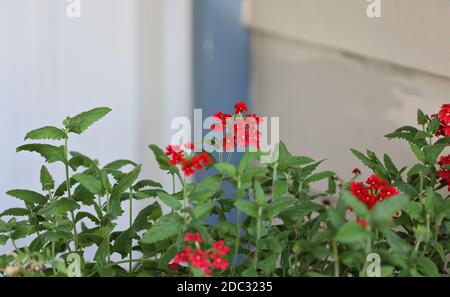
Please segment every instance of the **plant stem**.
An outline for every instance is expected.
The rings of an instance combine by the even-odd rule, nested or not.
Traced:
[[[255,271],[257,271],[258,265],[258,246],[261,235],[261,227],[262,207],[258,207],[258,213],[256,230],[256,234],[255,249],[255,254],[254,265]]]
[[[240,242],[241,228],[240,224],[241,224],[240,220],[241,216],[241,213],[239,209],[237,209],[237,219],[236,228],[237,232],[235,242],[234,253],[232,265],[231,270],[231,276],[234,276],[234,274],[237,264],[238,257],[238,253]]]
[[[366,271],[368,266],[367,255],[371,254],[372,246],[371,236],[369,235],[368,235],[366,242],[366,247],[365,251],[366,259],[364,259],[364,264],[363,268],[360,272],[360,277],[363,276],[367,276],[367,271]],[[370,234],[371,234],[371,229],[369,225],[367,228],[369,234]]]
[[[130,188],[129,199],[129,228],[131,229],[133,225],[133,199],[133,190],[134,189]],[[132,270],[132,265],[133,261],[132,256],[133,258],[133,238],[131,242],[129,261],[129,271],[131,274]]]
[[[339,257],[337,245],[335,237],[332,241],[333,252],[334,258],[334,275],[335,277],[339,277],[340,276],[339,259]]]
[[[71,200],[72,198],[70,188],[69,168],[68,153],[68,142],[67,138],[65,139],[64,152],[65,165],[66,185],[68,194],[68,198]],[[75,247],[75,251],[78,251],[78,236],[76,226],[74,211],[70,211],[71,217],[71,219],[73,223],[74,241]]]
[[[172,191],[174,195],[176,191],[175,179],[175,176],[176,175],[172,174]]]

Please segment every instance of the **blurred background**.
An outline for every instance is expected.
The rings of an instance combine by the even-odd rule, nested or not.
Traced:
[[[367,8],[373,3],[363,0],[79,0],[81,9],[79,17],[70,17],[66,9],[77,0],[0,0],[0,211],[18,204],[3,193],[15,187],[40,191],[39,172],[42,161],[36,154],[14,153],[27,131],[46,125],[58,125],[66,117],[97,106],[110,106],[114,111],[82,136],[72,137],[69,148],[97,158],[104,164],[117,158],[127,158],[144,164],[144,175],[165,182],[167,177],[160,175],[147,145],[152,143],[165,146],[175,131],[170,129],[171,120],[177,116],[191,116],[194,108],[202,108],[204,117],[218,111],[230,112],[235,101],[247,101],[254,111],[262,115],[280,117],[280,135],[292,152],[327,160],[323,168],[335,170],[342,178],[349,178],[354,167],[362,167],[351,154],[349,148],[370,149],[378,153],[389,153],[399,166],[407,165],[414,159],[402,142],[387,142],[382,136],[401,126],[415,123],[417,107],[434,114],[450,95],[450,40],[447,35],[450,22],[450,2],[442,0],[380,0],[380,17],[368,17]],[[52,174],[62,178],[62,169],[51,165]],[[363,170],[363,177],[370,173]]]

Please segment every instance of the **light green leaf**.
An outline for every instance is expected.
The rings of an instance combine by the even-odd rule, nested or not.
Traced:
[[[150,244],[173,237],[179,234],[183,230],[184,222],[183,218],[176,213],[172,213],[167,215],[160,218],[144,235],[141,241],[146,244]]]
[[[229,176],[234,178],[236,176],[237,172],[237,170],[235,166],[231,164],[225,163],[218,163],[214,164],[214,166],[218,171],[224,174],[228,174]]]
[[[411,247],[409,243],[404,239],[399,236],[394,232],[388,229],[383,229],[383,233],[386,237],[388,243],[392,250],[396,253],[402,254],[405,255],[411,251]]]
[[[307,184],[319,181],[325,179],[329,178],[335,175],[335,173],[330,171],[324,171],[326,172],[322,172],[314,174],[310,176],[305,179],[304,183]]]
[[[6,194],[24,201],[24,202],[29,203],[44,204],[47,202],[47,198],[44,196],[40,194],[33,191],[16,189],[18,190],[11,190],[6,193]]]
[[[70,132],[78,134],[81,134],[88,129],[91,125],[99,120],[112,111],[111,108],[101,107],[99,108],[95,108],[91,110],[81,113],[73,117],[69,117],[64,120],[63,124],[68,130]]]
[[[264,205],[266,202],[265,194],[263,188],[262,188],[260,183],[259,182],[255,182],[255,189],[256,203],[260,206]]]
[[[175,210],[178,210],[182,208],[182,204],[179,202],[177,198],[171,195],[170,195],[163,191],[159,191],[158,194],[158,196],[161,200],[163,202],[170,207]]]
[[[4,246],[6,244],[9,239],[9,237],[5,235],[0,235],[0,246]]]
[[[60,199],[50,203],[38,211],[38,215],[48,216],[64,214],[68,212],[69,211],[73,211],[80,208],[80,205],[74,201],[66,198],[61,198],[63,199]]]
[[[74,174],[72,178],[79,182],[81,186],[82,186],[91,193],[93,194],[97,194],[101,196],[103,196],[104,192],[104,190],[100,181],[94,177],[87,174],[80,173],[82,174]]]
[[[339,229],[336,236],[336,240],[339,242],[346,244],[362,244],[365,242],[366,236],[366,232],[363,227],[359,224],[354,222],[347,222]]]
[[[58,128],[50,126],[47,126],[31,131],[26,135],[24,140],[30,139],[35,140],[49,139],[56,140],[67,139],[67,134],[62,130]]]
[[[121,194],[132,187],[134,182],[138,177],[140,173],[141,169],[141,165],[140,165],[135,167],[135,168],[120,179],[114,186],[112,190],[110,202],[110,207],[108,211],[112,216],[118,216],[122,213],[121,204],[121,199],[120,201]]]
[[[249,201],[245,200],[238,200],[233,204],[241,211],[242,211],[248,215],[256,218],[257,216],[258,218],[258,211],[257,206]]]
[[[65,163],[64,154],[64,148],[65,147],[61,146],[58,147],[46,144],[28,144],[21,146],[16,149],[17,152],[24,151],[34,152],[38,153],[49,163],[61,162]]]
[[[408,204],[409,200],[407,195],[400,194],[390,198],[382,201],[376,204],[372,211],[372,219],[375,224],[384,225],[389,222],[396,211],[401,210]]]
[[[288,185],[286,181],[280,180],[276,180],[273,186],[272,191],[272,198],[275,200],[282,197],[284,194],[288,189]]]
[[[42,186],[42,190],[44,191],[48,191],[53,190],[55,186],[55,182],[53,178],[49,172],[47,168],[48,167],[43,166],[41,167],[40,176],[40,181]]]
[[[198,219],[202,218],[203,217],[209,213],[211,209],[215,206],[213,202],[206,202],[204,203],[199,205],[195,208],[194,213],[195,217]]]

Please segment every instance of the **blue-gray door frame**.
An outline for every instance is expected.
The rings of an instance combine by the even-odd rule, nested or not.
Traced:
[[[204,118],[218,111],[232,113],[235,101],[247,101],[248,93],[250,60],[249,45],[249,32],[243,25],[241,21],[241,0],[193,0],[193,80],[194,84],[193,88],[194,108],[202,108]],[[223,185],[227,195],[234,195],[229,185]],[[234,153],[232,162],[236,163],[241,157],[239,153]],[[213,225],[216,220],[212,217],[208,222]],[[231,214],[231,220],[235,219],[235,214]],[[200,174],[199,179],[204,178]]]

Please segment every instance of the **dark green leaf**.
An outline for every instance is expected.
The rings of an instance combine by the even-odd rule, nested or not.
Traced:
[[[68,212],[69,211],[73,211],[80,208],[80,205],[74,201],[66,198],[62,198],[62,199],[57,200],[48,204],[37,212],[39,215],[48,216],[64,214]]]
[[[6,193],[6,194],[24,201],[24,202],[34,204],[34,203],[39,204],[44,204],[47,202],[47,198],[44,196],[40,194],[33,191],[16,189],[18,190],[11,190]]]
[[[41,167],[40,176],[40,181],[42,186],[42,190],[44,191],[48,191],[53,190],[55,186],[55,182],[53,178],[49,172],[47,168],[48,167],[43,166]]]
[[[162,217],[145,233],[142,239],[142,243],[149,244],[163,240],[173,237],[179,234],[182,230],[184,225],[184,221],[182,217],[175,213],[173,213]]]
[[[158,195],[162,202],[163,202],[171,208],[175,210],[178,210],[182,208],[182,204],[179,202],[177,198],[171,195],[170,195],[163,191],[159,191],[158,194]]]

